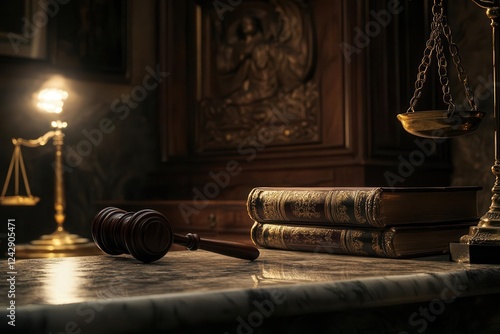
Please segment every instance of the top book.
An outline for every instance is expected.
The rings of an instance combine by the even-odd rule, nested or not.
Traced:
[[[402,187],[398,188],[380,187],[363,188],[321,187],[256,187],[248,194],[247,205],[248,214],[253,221],[298,224],[361,226],[382,228],[388,226],[412,224],[438,223],[466,220],[473,220],[478,218],[477,205],[477,193],[482,187],[467,186],[463,187]]]

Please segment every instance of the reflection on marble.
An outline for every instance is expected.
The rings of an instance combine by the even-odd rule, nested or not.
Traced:
[[[77,262],[70,258],[63,258],[59,261],[51,263],[44,270],[52,277],[42,287],[43,294],[41,295],[51,304],[62,304],[83,301],[83,298],[79,297],[78,291],[85,285],[85,278],[77,274],[82,271],[78,269],[78,262]]]
[[[102,256],[59,259],[18,260],[16,283],[17,328],[32,333],[67,332],[66,327],[80,333],[139,333],[151,330],[182,330],[192,326],[217,331],[228,326],[236,332],[246,326],[256,333],[256,327],[263,331],[262,320],[272,323],[290,317],[369,308],[386,307],[444,299],[471,298],[487,294],[500,294],[500,266],[451,263],[446,256],[399,260],[294,252],[263,249],[257,261],[249,262],[200,251],[194,252],[183,251],[170,253],[158,262],[145,265],[131,258]],[[9,329],[5,321],[0,326],[2,333]],[[0,285],[2,292],[8,287],[3,280]],[[5,311],[6,300],[2,298],[1,305]]]

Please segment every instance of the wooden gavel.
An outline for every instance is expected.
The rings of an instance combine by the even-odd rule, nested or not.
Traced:
[[[252,246],[234,242],[202,239],[196,234],[189,233],[185,236],[173,233],[172,227],[166,217],[157,211],[148,209],[132,212],[127,212],[121,209],[113,207],[109,207],[100,211],[95,217],[92,223],[92,237],[97,246],[104,252],[110,255],[130,254],[136,259],[145,263],[153,262],[165,256],[173,243],[181,245],[192,251],[201,249],[229,256],[247,260],[255,260],[259,255],[259,250]]]

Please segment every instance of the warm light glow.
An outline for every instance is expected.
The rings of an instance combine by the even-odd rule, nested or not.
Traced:
[[[37,96],[38,102],[37,107],[44,111],[51,113],[61,113],[63,108],[64,102],[68,97],[68,93],[62,89],[52,88],[48,88],[40,91]]]
[[[62,122],[59,120],[55,121],[53,121],[51,122],[51,126],[55,128],[62,129],[67,127],[67,122]]]
[[[72,258],[63,258],[53,261],[48,261],[45,270],[45,277],[38,278],[44,281],[44,293],[47,301],[52,304],[60,304],[78,302],[82,301],[81,291],[88,283],[86,277],[83,276],[82,271],[78,266],[76,261]]]

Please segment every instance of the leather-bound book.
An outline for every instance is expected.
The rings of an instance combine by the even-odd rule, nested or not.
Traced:
[[[249,193],[247,201],[247,210],[249,215],[254,221],[265,222],[277,222],[284,224],[291,222],[296,222],[315,225],[330,225],[376,227],[381,227],[401,225],[426,224],[436,222],[444,222],[474,220],[478,218],[477,205],[477,192],[482,188],[470,186],[468,187],[425,187],[391,188],[378,187],[372,188],[336,188],[305,187],[299,188],[261,187],[255,188]]]
[[[322,253],[355,255],[392,258],[402,258],[449,253],[449,242],[458,242],[461,236],[468,233],[469,226],[477,225],[477,221],[457,222],[451,224],[411,226],[399,226],[381,229],[377,228],[355,228],[324,226],[319,227],[299,225],[265,223],[255,222],[251,230],[251,238],[255,245],[264,248]]]

